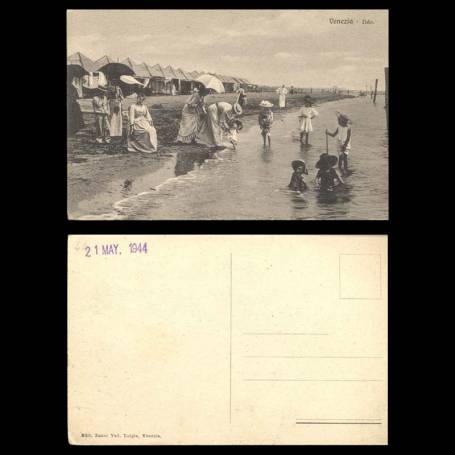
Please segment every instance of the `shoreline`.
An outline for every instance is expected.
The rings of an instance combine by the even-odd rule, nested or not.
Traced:
[[[94,142],[94,116],[86,112],[86,105],[92,100],[80,100],[86,126],[73,137],[68,138],[67,155],[67,213],[69,219],[97,219],[101,216],[114,211],[114,203],[144,192],[154,191],[157,186],[172,178],[188,173],[192,170],[195,161],[201,162],[212,157],[207,146],[172,143],[177,134],[181,112],[186,96],[181,96],[181,100],[169,99],[173,104],[171,109],[162,102],[156,104],[156,97],[150,97],[145,101],[149,107],[157,130],[159,149],[162,155],[159,159],[153,154],[127,152],[118,140],[109,144],[98,144]],[[259,113],[259,102],[264,98],[276,103],[276,94],[272,93],[257,94],[251,93],[248,97],[248,103],[241,118],[246,129],[256,122],[255,116]],[[274,108],[274,116],[277,121],[282,114],[301,107],[304,94],[289,96],[285,109]],[[327,94],[324,98],[314,95],[315,104],[320,104],[353,96]],[[236,94],[224,94],[222,95],[210,95],[208,102],[216,102],[221,100],[232,101]],[[158,105],[162,108],[153,108]],[[257,95],[252,99],[251,95]]]

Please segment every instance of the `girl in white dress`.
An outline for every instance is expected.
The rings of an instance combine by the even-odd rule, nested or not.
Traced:
[[[319,115],[317,111],[312,107],[313,103],[312,99],[308,96],[304,98],[304,107],[301,108],[299,112],[300,128],[300,142],[303,143],[303,138],[305,135],[305,145],[309,145],[309,133],[313,131],[312,119]]]
[[[157,135],[156,130],[153,125],[153,120],[146,105],[143,104],[145,97],[143,94],[137,94],[137,102],[131,105],[129,109],[129,121],[130,129],[127,142],[127,150],[131,152],[136,152],[153,153],[157,152]]]

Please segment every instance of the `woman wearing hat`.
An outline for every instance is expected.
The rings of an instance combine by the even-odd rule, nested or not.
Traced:
[[[226,147],[229,143],[224,140],[224,135],[228,135],[232,127],[232,121],[242,114],[242,107],[237,103],[232,104],[225,102],[220,102],[209,105],[206,110],[207,114],[198,133],[196,141],[199,143],[207,145],[210,147]]]
[[[263,146],[266,147],[266,139],[268,140],[268,144],[270,148],[271,142],[271,138],[270,133],[273,122],[273,113],[271,109],[274,105],[268,101],[264,100],[259,104],[261,108],[258,118],[258,122],[261,130],[261,134],[263,138]]]
[[[201,125],[201,115],[204,111],[204,97],[207,92],[204,86],[199,89],[197,88],[193,89],[193,94],[187,99],[182,111],[182,115],[178,135],[176,141],[187,144],[194,142]]]
[[[326,134],[332,137],[338,135],[337,148],[339,156],[338,166],[340,170],[348,171],[348,155],[351,148],[351,137],[352,133],[351,126],[352,122],[347,115],[337,111],[336,113],[338,121],[338,126],[336,130],[331,134],[326,128]]]
[[[317,116],[318,116],[318,112],[313,108],[313,99],[308,95],[304,97],[304,107],[301,108],[299,112],[300,128],[300,142],[304,143],[303,142],[303,138],[305,135],[305,145],[309,145],[309,133],[313,131],[312,123],[312,119]]]
[[[337,164],[338,160],[337,156],[325,154],[321,154],[319,159],[315,166],[318,170],[315,180],[317,185],[320,190],[327,191],[333,191],[335,187],[339,185],[344,183],[343,179],[341,178],[333,167]]]

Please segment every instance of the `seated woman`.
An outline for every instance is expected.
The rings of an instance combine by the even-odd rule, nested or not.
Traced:
[[[231,130],[232,121],[236,119],[243,112],[241,107],[238,103],[232,104],[225,102],[212,103],[207,108],[207,116],[205,117],[197,136],[196,142],[215,148],[223,148],[228,147],[233,144],[224,136]]]
[[[129,121],[130,129],[127,141],[127,150],[131,152],[137,152],[152,153],[157,152],[157,134],[155,129],[153,126],[153,121],[148,109],[144,102],[145,97],[142,93],[138,93],[136,103],[132,104],[129,109]]]
[[[204,111],[204,98],[206,94],[206,89],[203,87],[200,89],[195,88],[192,95],[187,100],[182,111],[182,116],[178,135],[176,141],[179,142],[188,144],[194,142],[202,122],[201,115]]]

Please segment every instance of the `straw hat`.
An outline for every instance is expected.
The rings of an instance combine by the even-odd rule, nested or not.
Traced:
[[[262,100],[260,104],[258,105],[261,107],[269,108],[273,107],[273,104],[266,100]]]
[[[302,160],[293,160],[291,164],[294,170],[297,170],[298,167],[302,166],[304,170],[303,172],[308,175],[308,172],[306,167],[306,163]]]
[[[315,166],[318,169],[323,169],[332,167],[336,165],[338,161],[338,157],[333,155],[329,155],[324,153],[325,154],[321,154],[319,159]]]
[[[345,114],[338,111],[336,111],[336,114],[339,119],[343,120],[347,123],[352,123],[352,120]]]
[[[241,115],[243,111],[242,108],[239,103],[234,103],[233,108],[234,113],[237,115]]]

